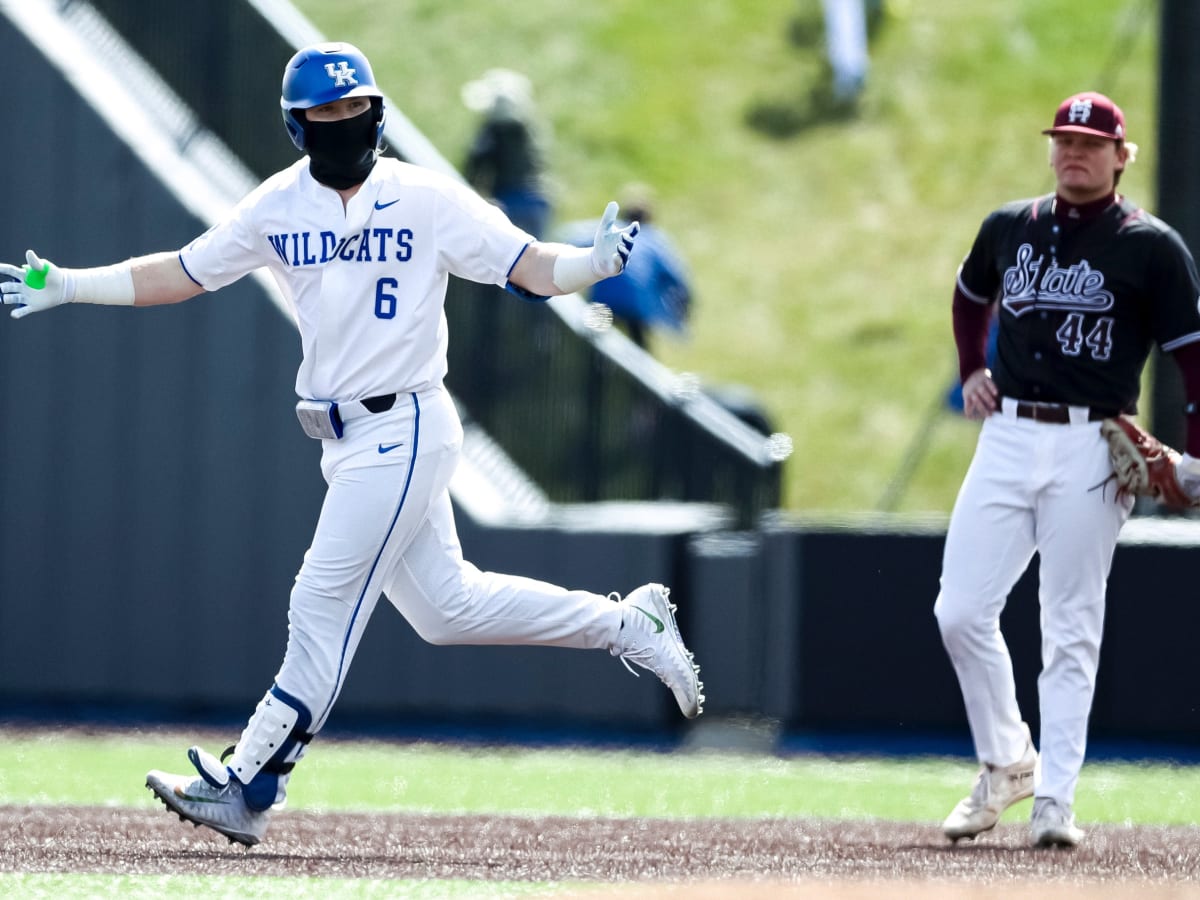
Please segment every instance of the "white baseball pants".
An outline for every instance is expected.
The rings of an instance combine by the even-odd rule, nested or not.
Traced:
[[[322,469],[328,488],[315,534],[291,593],[288,645],[275,684],[310,707],[313,734],[325,724],[378,598],[383,592],[423,639],[436,644],[514,644],[609,649],[621,625],[619,606],[603,595],[565,589],[528,578],[482,572],[463,559],[447,489],[461,449],[462,428],[452,401],[443,388],[400,397],[391,411],[350,420],[340,441],[324,441]]]
[[[984,421],[975,454],[954,507],[945,544],[941,588],[934,608],[943,640],[958,678],[977,755],[981,763],[1006,766],[1022,757],[1025,739],[1017,701],[1011,658],[998,623],[1009,593],[1037,551],[1040,555],[1039,590],[1042,671],[1038,679],[1041,762],[1034,793],[1071,805],[1086,749],[1087,725],[1093,698],[1104,618],[1106,584],[1119,532],[1130,512],[1132,499],[1117,502],[1107,446],[1099,432],[1099,422],[1049,425],[998,412]]]

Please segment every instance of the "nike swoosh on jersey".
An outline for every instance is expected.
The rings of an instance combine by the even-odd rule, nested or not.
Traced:
[[[374,205],[375,210],[382,210],[393,205],[398,202],[399,202],[399,198],[395,199],[386,203],[381,203],[377,200]]]
[[[403,442],[390,444],[379,444],[377,449],[379,454],[386,454],[399,447],[403,446]]]

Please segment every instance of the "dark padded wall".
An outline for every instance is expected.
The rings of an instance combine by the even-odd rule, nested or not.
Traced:
[[[261,178],[289,165],[296,160],[296,151],[284,130],[278,108],[282,69],[295,50],[279,32],[276,23],[265,20],[254,6],[242,0],[209,0],[195,4],[165,3],[160,0],[92,0],[102,15],[183,99],[203,125],[236,151],[245,165]]]
[[[967,732],[961,694],[941,641],[933,611],[938,588],[944,532],[775,529],[767,538],[767,565],[775,574],[765,595],[767,620],[783,623],[787,637],[777,637],[763,707],[795,729]],[[1105,629],[1091,723],[1092,736],[1200,743],[1200,706],[1195,699],[1192,600],[1179,586],[1189,583],[1197,549],[1189,544],[1122,543],[1117,549],[1109,582]],[[1019,703],[1036,736],[1039,720],[1036,683],[1041,666],[1036,556],[1010,596],[1000,621],[1013,659]]]
[[[130,699],[201,705],[257,698],[275,670],[286,638],[286,599],[319,507],[321,492],[317,447],[296,430],[292,384],[300,350],[293,328],[250,279],[219,292],[175,307],[147,310],[70,306],[15,321],[0,315],[0,524],[0,696],[33,696],[73,703]],[[205,228],[156,181],[21,35],[0,17],[0,34],[12,72],[5,85],[7,107],[22,118],[21,140],[10,142],[8,163],[0,172],[7,212],[0,219],[0,259],[20,263],[28,246],[64,266],[98,264],[181,246]]]

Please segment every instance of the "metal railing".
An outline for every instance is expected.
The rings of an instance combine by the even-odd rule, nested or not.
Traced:
[[[782,491],[782,457],[786,457],[786,445],[751,428],[701,389],[694,378],[673,374],[617,331],[591,328],[588,305],[576,296],[552,299],[553,312],[537,304],[519,303],[498,288],[454,281],[446,306],[452,336],[447,384],[466,409],[519,464],[532,474],[551,499],[564,503],[620,499],[668,499],[725,503],[736,509],[741,526],[749,527],[760,512],[778,506]]]

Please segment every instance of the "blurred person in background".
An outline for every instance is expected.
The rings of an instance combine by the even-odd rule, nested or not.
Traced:
[[[544,239],[553,213],[545,178],[546,154],[549,140],[546,128],[538,120],[531,82],[525,75],[508,69],[495,68],[463,86],[461,93],[464,106],[483,116],[463,164],[463,176],[475,190],[501,207],[512,222],[535,237]]]
[[[651,330],[665,330],[680,336],[685,334],[691,311],[693,296],[688,268],[672,242],[656,224],[654,192],[645,184],[630,184],[620,191],[621,225],[640,222],[637,249],[622,274],[591,286],[587,294],[588,299],[611,310],[614,321],[639,347],[649,350]],[[561,229],[559,240],[576,246],[590,246],[597,224],[594,219],[569,224]]]
[[[827,55],[831,71],[831,99],[834,105],[848,107],[856,103],[866,84],[869,68],[868,34],[866,0],[823,0]],[[881,0],[875,0],[874,6],[880,6]]]

